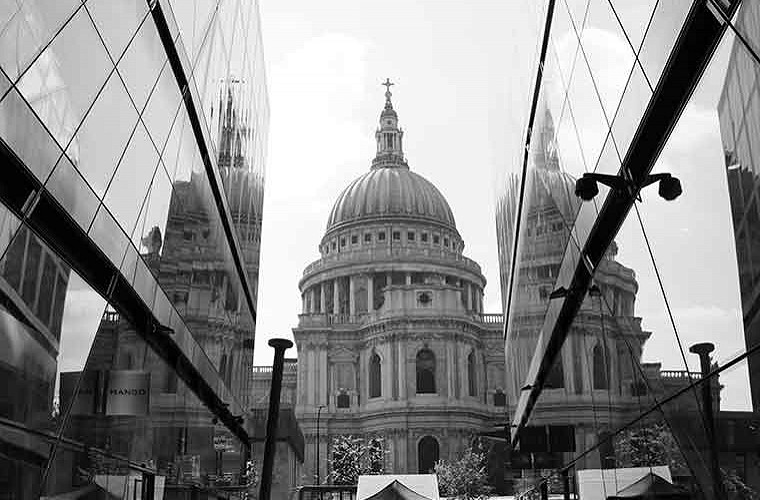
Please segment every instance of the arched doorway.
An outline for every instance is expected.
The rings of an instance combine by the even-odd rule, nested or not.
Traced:
[[[425,436],[418,442],[418,472],[421,474],[429,474],[434,468],[435,464],[439,459],[439,445],[437,440],[431,436]]]

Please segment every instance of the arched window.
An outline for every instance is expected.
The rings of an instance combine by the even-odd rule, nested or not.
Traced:
[[[475,355],[474,351],[471,351],[467,359],[467,368],[469,388],[469,396],[477,396],[477,379],[476,366]]]
[[[497,389],[494,394],[493,397],[493,402],[494,406],[499,407],[505,407],[506,405],[506,396],[504,392],[500,389]]]
[[[610,388],[609,379],[609,370],[608,366],[609,362],[609,352],[603,342],[599,342],[594,348],[593,353],[593,388],[606,390]]]
[[[369,374],[369,398],[376,398],[381,396],[381,361],[379,355],[374,352],[370,359]]]
[[[435,377],[436,367],[435,355],[430,349],[421,349],[416,356],[416,392],[419,394],[424,394],[435,393],[436,391]]]
[[[337,397],[337,399],[336,404],[337,408],[349,408],[350,406],[350,397],[346,392],[344,389]]]
[[[425,436],[418,442],[418,472],[421,474],[427,474],[434,470],[435,464],[439,458],[439,445],[437,440],[431,436]]]

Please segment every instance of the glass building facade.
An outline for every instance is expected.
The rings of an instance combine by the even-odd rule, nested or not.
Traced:
[[[515,448],[511,458],[516,494],[532,495],[569,488],[587,499],[617,495],[643,474],[653,471],[697,498],[737,498],[760,486],[758,414],[757,291],[757,220],[755,164],[760,110],[757,81],[760,74],[760,12],[757,2],[569,0],[545,2],[545,26],[538,40],[535,87],[526,108],[525,145],[498,183],[497,230],[505,320],[505,350],[508,385],[508,437]],[[703,369],[692,347],[700,342],[715,345]]]
[[[27,2],[0,2],[0,153],[4,169],[0,177],[0,371],[0,498],[242,498],[251,483],[252,376],[264,171],[269,114],[257,2],[232,0],[182,1],[35,0]]]

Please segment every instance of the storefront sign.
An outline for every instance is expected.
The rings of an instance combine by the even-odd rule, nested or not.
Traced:
[[[131,370],[113,370],[108,373],[108,382],[106,388],[106,415],[123,415],[140,416],[149,414],[150,392],[150,372]]]

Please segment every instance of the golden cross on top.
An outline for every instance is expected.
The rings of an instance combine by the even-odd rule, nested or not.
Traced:
[[[390,82],[389,78],[386,78],[386,81],[380,84],[383,86],[386,86],[386,92],[389,92],[390,89],[391,88],[389,87],[394,85],[394,83]]]

